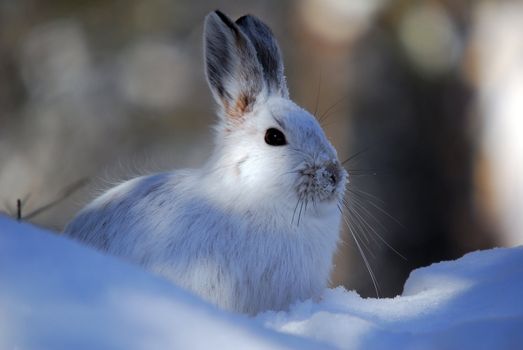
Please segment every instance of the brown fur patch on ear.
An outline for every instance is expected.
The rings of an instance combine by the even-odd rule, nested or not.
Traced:
[[[232,119],[237,120],[242,120],[244,115],[252,110],[256,98],[247,94],[240,94],[234,103],[234,104],[228,102],[230,101],[224,101],[224,105],[226,114]]]

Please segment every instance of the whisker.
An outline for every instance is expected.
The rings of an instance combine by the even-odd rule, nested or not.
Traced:
[[[351,216],[349,218],[354,219],[354,223],[360,230],[363,235],[363,236],[368,243],[370,243],[369,237],[367,236],[367,232],[365,228],[361,225],[361,223],[357,221],[358,217],[358,213],[354,211],[354,208],[349,205],[345,199],[344,198],[342,202],[344,206],[348,211]]]
[[[380,202],[381,204],[385,204],[385,201],[374,195],[370,193],[357,188],[349,187],[347,187],[347,190],[356,195],[360,195],[360,197],[365,198],[370,200],[374,200]]]
[[[294,171],[290,171],[282,173],[282,175],[294,174],[301,173],[301,170],[292,170]]]
[[[314,113],[313,115],[317,118],[317,114],[319,106],[319,103],[321,91],[322,77],[322,73],[320,69],[319,75],[319,79],[318,88],[316,96],[316,103]]]
[[[301,196],[299,196],[297,200],[297,202],[294,210],[293,213],[291,221],[291,226],[293,225],[294,221],[298,206],[299,205],[301,200]]]
[[[363,236],[364,240],[360,238],[360,243],[362,244],[362,248],[366,249],[373,259],[374,258],[376,257],[374,253],[368,244],[370,243],[369,239],[366,233],[365,229],[362,228],[359,223],[355,222],[355,223],[357,227],[354,227],[354,229],[353,233],[359,237],[360,237],[357,228],[359,228]],[[349,207],[345,206],[349,212],[350,215],[351,211]]]
[[[393,176],[394,174],[393,172],[385,171],[381,169],[367,168],[369,169],[358,169],[350,168],[346,166],[344,166],[345,170],[352,176],[352,175],[357,176],[357,175],[364,176],[362,175],[369,176],[375,176],[379,175],[383,177],[384,176]]]
[[[366,223],[356,209],[356,208],[349,205],[346,200],[344,200],[344,204],[351,214],[354,214],[354,217],[353,217],[363,233],[364,233],[364,236],[369,243],[371,242],[370,241],[367,235],[368,230],[365,224],[367,224]],[[371,233],[371,238],[376,242],[374,237],[373,237]]]
[[[361,219],[365,221],[368,226],[380,241],[384,244],[396,254],[405,261],[408,261],[408,259],[390,244],[387,241],[371,224],[364,220],[364,218]],[[368,216],[372,219],[386,231],[386,229],[376,217],[361,204],[361,202],[358,204],[360,208],[366,212]],[[357,211],[357,207],[355,206],[354,208],[356,212]]]
[[[300,220],[301,220],[302,212],[304,204],[304,200],[302,198],[299,211],[298,216],[297,226],[299,226]]]
[[[377,209],[382,213],[392,220],[404,229],[406,229],[406,228],[400,221],[390,214],[383,208],[368,198],[367,199],[369,204],[376,208]],[[382,203],[384,203],[383,201],[371,194],[360,190],[351,189],[347,189],[355,195],[360,195],[361,197],[363,193],[367,195],[371,198]]]
[[[371,148],[369,147],[367,147],[363,149],[348,157],[345,161],[341,162],[342,166],[343,165],[357,157],[362,154],[366,152]]]
[[[346,242],[345,240],[340,239],[339,243],[341,246],[349,248],[352,251],[359,254],[359,252],[354,245],[353,246],[350,242]]]
[[[308,197],[305,201],[304,215],[305,213],[306,215],[307,210],[308,202],[309,204],[309,200]]]
[[[339,209],[343,219],[352,236],[353,237],[362,258],[371,278],[376,293],[376,297],[379,298],[379,288],[377,280],[368,260],[356,236],[352,227],[347,219],[343,214],[343,211],[340,205],[338,203],[338,209]]]
[[[319,122],[322,123],[328,117],[330,112],[335,108],[342,102],[348,98],[347,96],[343,96],[339,99],[326,110],[319,118]]]
[[[313,197],[312,201],[313,207],[316,212],[318,211],[316,210],[318,210],[316,201]]]
[[[377,219],[375,215],[374,215],[366,208],[364,204],[363,199],[356,197],[358,196],[353,196],[355,197],[352,197],[351,203],[354,203],[355,208],[360,208],[363,212],[363,213],[367,215],[383,230],[387,232],[388,232],[387,228]]]
[[[377,175],[380,170],[376,169],[356,169],[344,168],[352,175],[360,174],[375,175],[373,176]]]
[[[377,219],[375,215],[366,208],[363,202],[363,198],[359,198],[356,196],[353,197],[351,202],[354,203],[354,211],[359,213],[358,217],[359,216],[368,227],[369,227],[379,240],[395,253],[404,260],[407,261],[409,260],[390,244],[386,240],[383,236],[379,234],[375,227],[368,222],[368,221],[364,219],[363,214],[364,213],[379,226],[385,231],[388,231],[386,227]],[[367,199],[368,204],[374,205],[371,201]]]

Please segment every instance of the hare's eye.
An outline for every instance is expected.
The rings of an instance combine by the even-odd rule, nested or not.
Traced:
[[[280,130],[273,128],[269,128],[266,132],[265,137],[265,141],[268,145],[275,146],[280,146],[285,145],[287,144],[285,136]]]

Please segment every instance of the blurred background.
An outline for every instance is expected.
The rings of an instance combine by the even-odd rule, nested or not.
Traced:
[[[343,285],[365,296],[377,295],[355,238],[365,254],[379,286],[380,296],[397,296],[411,269],[446,259],[454,259],[470,251],[492,247],[523,244],[523,24],[523,1],[437,0],[293,0],[247,1],[107,0],[0,0],[0,211],[16,217],[18,198],[22,203],[22,217],[39,225],[59,231],[85,203],[114,183],[138,175],[167,169],[200,166],[212,150],[211,124],[215,121],[213,102],[204,77],[202,57],[202,31],[204,15],[217,8],[234,18],[250,12],[269,23],[282,47],[291,97],[319,118],[351,174],[347,216],[353,227],[353,235],[345,231],[333,277],[333,285]]]

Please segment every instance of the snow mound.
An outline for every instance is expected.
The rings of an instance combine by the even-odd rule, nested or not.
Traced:
[[[245,316],[228,314],[219,310],[196,297],[164,280],[149,274],[139,268],[93,250],[67,238],[0,216],[0,349],[41,350],[100,349],[123,350],[192,349],[315,349],[320,347],[319,343],[280,333],[261,327]]]
[[[471,253],[456,261],[439,263],[413,271],[405,285],[403,295],[389,299],[363,299],[353,292],[348,292],[341,288],[326,291],[322,302],[315,304],[309,301],[294,305],[288,313],[269,312],[257,317],[268,327],[283,332],[310,337],[341,348],[350,349],[517,349],[523,347],[523,247],[491,250]]]
[[[439,263],[412,272],[405,286],[403,295],[390,299],[364,299],[341,288],[326,290],[321,302],[306,301],[295,304],[288,312],[266,312],[254,318],[223,312],[164,280],[115,258],[103,255],[68,239],[0,216],[0,349],[199,349],[222,348],[261,349],[323,349],[327,348],[360,349],[518,349],[523,342],[523,247],[491,250],[471,253],[456,261]]]

